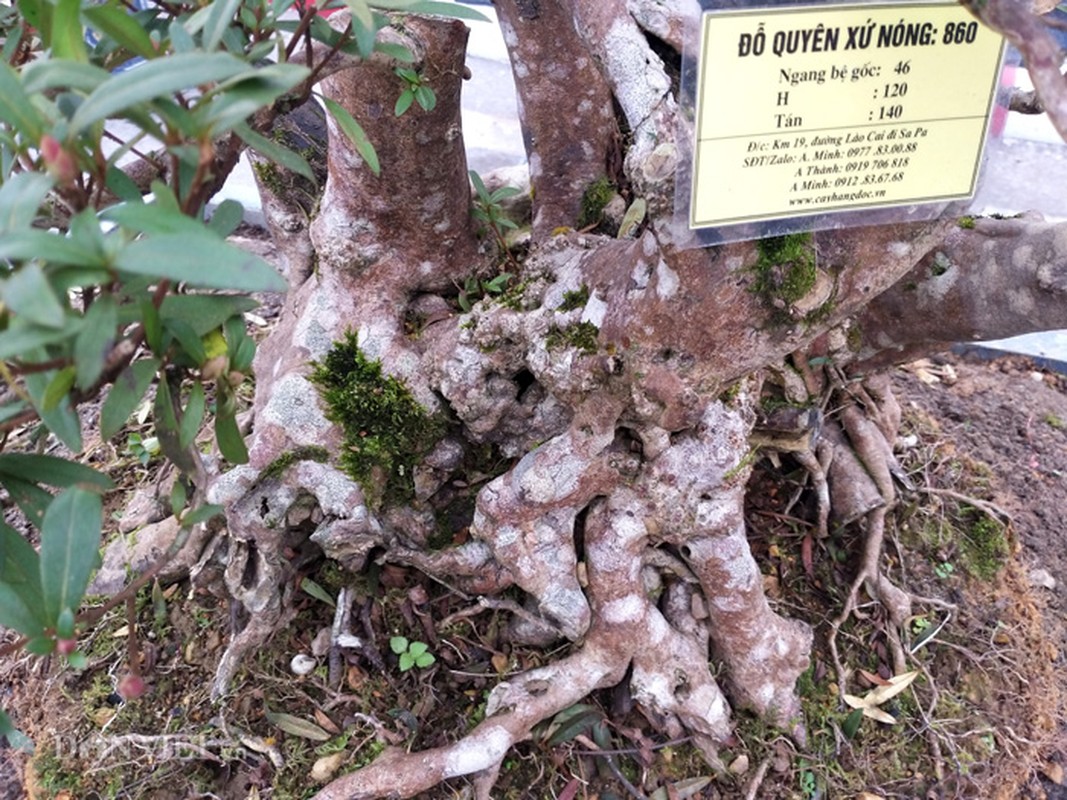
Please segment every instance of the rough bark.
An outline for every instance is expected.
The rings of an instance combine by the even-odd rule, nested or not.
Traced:
[[[332,73],[322,88],[361,121],[382,158],[382,176],[374,176],[343,137],[330,130],[325,193],[293,260],[304,259],[278,328],[259,351],[251,463],[216,480],[209,499],[228,508],[228,589],[247,611],[247,624],[231,638],[214,690],[223,693],[245,653],[287,621],[285,548],[309,538],[349,570],[362,569],[368,556],[413,566],[474,593],[491,595],[516,585],[526,597],[510,633],[517,641],[569,641],[565,657],[494,688],[485,721],[453,745],[417,753],[389,750],[372,764],[323,788],[319,799],[413,796],[448,778],[472,774],[483,798],[507,750],[537,724],[590,693],[629,678],[630,693],[649,719],[670,736],[689,733],[708,756],[730,735],[730,707],[744,706],[803,738],[795,681],[807,665],[812,631],[772,609],[746,539],[743,500],[754,447],[788,449],[813,473],[824,533],[829,518],[865,526],[865,552],[842,620],[865,590],[902,623],[912,598],[889,582],[881,567],[882,534],[899,482],[891,449],[900,415],[883,383],[846,383],[837,367],[866,366],[906,345],[1018,327],[1038,315],[1061,320],[1064,281],[1057,262],[1062,230],[1035,220],[961,230],[953,220],[825,233],[813,238],[818,275],[808,296],[788,302],[755,291],[756,243],[683,250],[687,236],[673,228],[674,179],[683,128],[667,70],[644,31],[674,45],[697,4],[579,0],[507,0],[500,7],[527,124],[535,198],[532,242],[507,303],[489,296],[462,314],[453,297],[468,276],[490,274],[489,253],[472,231],[458,102],[465,33],[460,23],[409,19],[404,32],[419,47],[422,73],[439,97],[434,111],[391,114],[399,83],[388,65],[370,62]],[[430,411],[447,411],[452,427],[416,469],[414,500],[400,505],[382,504],[335,464],[341,435],[308,378],[309,370],[347,331]],[[621,170],[630,191],[648,202],[648,218],[634,238],[612,239],[567,230],[587,181],[598,175],[618,121],[605,113],[613,101],[632,136]],[[508,459],[501,473],[469,491],[475,507],[468,543],[436,552],[424,547],[435,527],[433,513],[455,501],[466,458],[488,444]],[[843,409],[827,422],[817,412],[793,416],[794,429],[772,431],[759,403],[768,391],[804,407]],[[329,463],[302,461],[278,474],[266,469],[280,457],[310,444],[331,450]],[[989,313],[1001,285],[1016,307]],[[722,667],[722,687],[709,668],[709,656]],[[814,354],[836,365],[814,370]]]

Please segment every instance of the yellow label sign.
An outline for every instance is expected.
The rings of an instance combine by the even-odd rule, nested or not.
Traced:
[[[695,157],[689,219],[690,228],[721,226],[849,210],[960,199],[973,196],[998,78],[1002,40],[955,3],[898,3],[891,5],[825,5],[706,13],[703,17],[698,86]]]

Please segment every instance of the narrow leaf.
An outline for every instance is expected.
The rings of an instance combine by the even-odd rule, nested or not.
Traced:
[[[57,496],[46,513],[42,524],[40,558],[41,583],[46,613],[50,619],[57,619],[63,609],[75,609],[79,607],[92,570],[98,559],[102,524],[102,502],[98,494],[77,488],[68,488]]]
[[[82,9],[82,13],[89,22],[90,26],[107,37],[112,39],[120,46],[143,58],[149,59],[158,55],[151,39],[135,18],[128,14],[123,5],[115,0],[109,0],[107,3],[88,5]]]
[[[52,377],[43,394],[41,401],[41,410],[47,412],[51,411],[57,408],[63,400],[67,398],[75,380],[76,368],[72,365],[52,373]]]
[[[134,362],[121,373],[112,386],[101,410],[100,420],[101,438],[109,441],[123,427],[142,399],[158,370],[161,362],[157,359],[151,358]]]
[[[0,481],[4,481],[2,475],[11,475],[25,480],[63,488],[83,484],[89,484],[105,489],[113,488],[114,484],[107,476],[89,467],[74,461],[42,454],[5,453],[0,455]]]
[[[208,223],[208,228],[223,238],[230,236],[244,219],[244,209],[241,203],[233,199],[226,199],[216,207]]]
[[[223,457],[232,464],[243,464],[248,462],[248,454],[244,439],[237,425],[235,417],[232,413],[224,413],[220,410],[216,415],[216,422],[215,426],[216,440]]]
[[[0,521],[0,625],[30,637],[41,634],[46,626],[44,615],[43,598],[41,588],[38,555],[31,545],[16,531]]]
[[[356,149],[367,165],[375,175],[380,175],[380,164],[376,151],[360,125],[346,109],[335,101],[329,98],[323,97],[322,99],[327,109],[341,130]]]
[[[311,596],[332,607],[336,608],[336,602],[326,591],[322,586],[309,578],[304,577],[299,585],[303,591]]]
[[[204,388],[200,382],[194,382],[179,425],[179,445],[184,449],[192,446],[203,422],[206,404]]]
[[[117,305],[113,296],[108,293],[96,298],[85,315],[85,322],[75,340],[73,352],[76,371],[75,384],[82,389],[89,389],[98,379],[103,371],[108,353],[115,342],[118,319]]]
[[[880,705],[904,691],[915,679],[920,673],[916,670],[890,677],[888,685],[875,687],[863,698],[868,707]]]
[[[21,230],[4,235],[0,240],[0,259],[7,259],[15,261],[27,261],[36,260],[85,267],[99,267],[106,266],[99,254],[87,249],[66,236],[39,230]]]
[[[73,452],[78,454],[82,449],[81,424],[77,414],[73,409],[68,398],[63,399],[56,408],[44,408],[44,396],[52,378],[52,373],[34,373],[26,375],[25,380],[27,390],[42,420],[49,430]]]
[[[56,0],[56,7],[52,20],[51,50],[54,57],[64,59],[69,59],[81,62],[88,62],[88,58],[80,18],[81,0]]]
[[[65,311],[48,281],[41,266],[36,262],[29,262],[20,269],[15,270],[0,289],[4,302],[15,314],[23,316],[26,320],[35,324],[54,329],[62,328],[66,320]],[[1,253],[4,245],[0,245]]]
[[[226,30],[233,22],[233,18],[243,0],[215,0],[209,7],[208,14],[201,35],[201,44],[204,50],[211,51],[216,49]]]
[[[79,133],[90,125],[114,115],[135,105],[201,85],[224,80],[247,70],[247,66],[242,60],[225,53],[206,54],[195,52],[175,55],[154,59],[126,72],[118,74],[90,94],[75,113],[70,123],[72,132]]]
[[[31,172],[21,172],[6,179],[0,187],[0,233],[9,233],[22,230],[29,227],[37,217],[39,209],[48,193],[54,184],[54,180],[48,174]]]
[[[163,234],[149,237],[133,242],[122,251],[116,260],[116,268],[130,273],[188,283],[195,286],[246,291],[285,291],[287,285],[284,279],[262,258],[219,240],[209,233],[194,237],[177,234]]]
[[[247,145],[262,156],[275,163],[300,175],[315,184],[315,176],[306,160],[295,152],[256,132],[246,125],[236,125],[233,130]]]
[[[27,753],[32,753],[34,748],[32,740],[31,740],[15,727],[11,719],[4,711],[0,710],[0,737],[6,739],[8,747]]]
[[[183,528],[190,528],[224,513],[224,509],[221,505],[205,504],[181,516],[181,524]]]
[[[0,62],[0,119],[13,127],[26,139],[35,144],[40,142],[43,132],[43,117],[22,86],[17,74],[7,63]]]
[[[409,88],[400,93],[394,108],[394,115],[398,117],[402,116],[411,106],[415,98],[415,91]]]
[[[199,336],[203,336],[222,325],[228,320],[251,310],[259,305],[256,301],[248,297],[235,295],[205,295],[191,294],[175,295],[171,294],[165,298],[159,309],[160,316],[165,320],[171,318],[184,320]]]
[[[267,710],[265,714],[267,720],[284,732],[296,736],[314,741],[324,742],[331,738],[330,734],[316,724],[289,714]]]
[[[0,482],[7,491],[10,497],[22,512],[30,523],[39,529],[41,525],[45,514],[54,497],[34,482],[12,475],[0,475]]]

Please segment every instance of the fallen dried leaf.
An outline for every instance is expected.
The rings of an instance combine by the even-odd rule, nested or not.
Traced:
[[[316,760],[311,768],[310,775],[311,779],[317,783],[325,783],[330,780],[342,764],[346,754],[343,751],[322,757]]]
[[[320,709],[316,708],[313,713],[316,721],[323,729],[333,735],[337,735],[341,733],[341,730],[327,714]]]

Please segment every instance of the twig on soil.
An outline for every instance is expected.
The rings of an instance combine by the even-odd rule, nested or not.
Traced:
[[[498,598],[480,597],[475,605],[455,612],[447,616],[436,626],[438,630],[442,630],[457,621],[478,615],[486,610],[500,610],[510,612],[536,626],[550,628],[563,637],[563,633],[550,622],[530,612],[514,601]]]
[[[575,735],[575,741],[586,747],[587,751],[596,757],[600,757],[615,777],[625,789],[629,795],[637,800],[648,800],[648,798],[624,776],[613,758],[607,751],[603,751],[591,740],[583,734]]]
[[[944,496],[972,506],[991,517],[999,518],[1009,525],[1014,521],[1011,514],[996,504],[948,489],[925,486],[918,488],[920,492],[932,495]]]
[[[771,763],[771,758],[768,756],[762,760],[752,778],[748,784],[745,791],[744,800],[755,800],[761,787]]]

